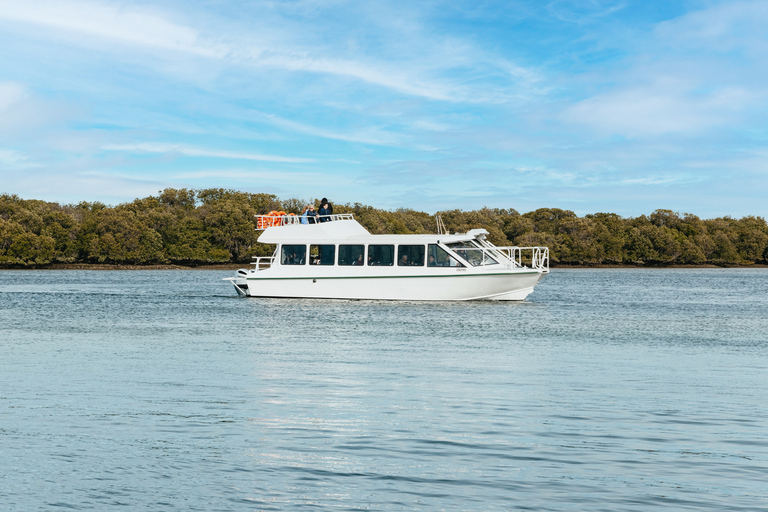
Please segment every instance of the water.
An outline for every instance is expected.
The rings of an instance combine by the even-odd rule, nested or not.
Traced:
[[[229,271],[0,271],[0,510],[173,510],[230,511],[283,510],[577,510],[589,511],[706,510],[767,510],[768,504],[768,270],[555,270],[524,303],[409,303],[240,299],[222,278]]]

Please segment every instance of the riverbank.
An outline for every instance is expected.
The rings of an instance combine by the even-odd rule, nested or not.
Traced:
[[[23,267],[19,266],[15,267],[0,267],[0,271],[5,270],[197,270],[234,270],[248,267],[248,263],[213,264],[207,265],[189,266],[164,264],[142,265],[114,264],[100,264],[78,263],[70,264],[54,264]]]
[[[682,265],[627,265],[605,264],[597,264],[593,265],[550,265],[550,269],[724,269],[768,268],[768,265],[761,264],[741,265],[725,265],[721,266],[712,264]]]
[[[160,195],[137,199],[133,203],[110,207],[97,203],[80,202],[76,205],[61,205],[0,193],[0,268],[58,268],[130,269],[138,262],[183,262],[183,265],[138,265],[140,269],[217,268],[197,262],[242,260],[249,264],[253,255],[267,256],[271,251],[258,243],[261,232],[255,229],[254,216],[273,210],[300,213],[295,200],[281,201],[275,196],[219,190],[184,190],[166,189]],[[763,217],[701,219],[691,214],[680,215],[672,210],[660,210],[635,218],[625,218],[609,213],[599,213],[578,217],[574,212],[555,208],[542,208],[522,214],[513,209],[483,209],[470,211],[452,210],[438,212],[448,232],[458,233],[484,227],[490,231],[489,240],[500,246],[548,246],[553,268],[658,268],[660,262],[693,263],[682,268],[752,267],[749,263],[768,264],[768,225]],[[434,232],[438,215],[403,209],[388,211],[359,204],[337,205],[335,213],[350,214],[371,234],[425,234]],[[86,261],[112,262],[118,266],[101,265],[84,267]],[[45,262],[72,261],[74,266],[39,265]],[[634,262],[638,265],[604,265],[608,261]],[[571,262],[575,265],[555,265],[554,262]]]

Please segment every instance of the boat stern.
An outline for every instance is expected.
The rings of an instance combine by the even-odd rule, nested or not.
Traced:
[[[223,278],[224,281],[228,281],[232,283],[238,295],[242,297],[246,297],[250,295],[248,289],[246,277],[249,271],[245,269],[238,269],[236,277]]]

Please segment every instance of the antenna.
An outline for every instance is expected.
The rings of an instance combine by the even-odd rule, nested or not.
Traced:
[[[437,234],[440,235],[445,234],[449,234],[440,215],[439,214],[435,214],[435,218],[437,226]]]

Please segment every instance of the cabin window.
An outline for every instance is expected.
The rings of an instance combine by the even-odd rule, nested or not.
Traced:
[[[335,245],[310,245],[310,264],[315,265],[333,265],[335,258]]]
[[[425,250],[423,245],[398,245],[398,266],[424,266],[424,256]]]
[[[281,252],[281,265],[304,265],[306,260],[306,245],[282,245]]]
[[[364,245],[339,245],[338,264],[342,266],[359,265],[364,265]]]
[[[368,265],[373,266],[392,266],[394,263],[394,245],[368,245]]]
[[[498,264],[498,262],[486,251],[468,241],[464,242],[458,242],[447,244],[456,254],[474,266],[485,266]]]
[[[463,267],[464,265],[459,262],[440,246],[436,244],[428,244],[427,267]]]

